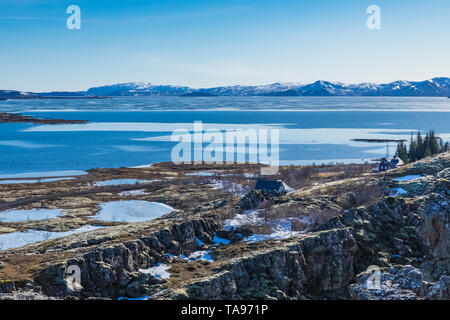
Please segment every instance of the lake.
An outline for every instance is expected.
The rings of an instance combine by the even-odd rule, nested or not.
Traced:
[[[171,160],[171,151],[177,143],[169,140],[173,130],[180,129],[192,130],[194,121],[203,121],[204,128],[227,129],[278,129],[280,133],[280,164],[360,163],[387,155],[387,144],[355,142],[351,139],[409,139],[412,131],[433,129],[443,138],[450,139],[450,99],[443,98],[357,97],[222,97],[200,98],[172,97],[121,97],[101,100],[16,100],[0,101],[0,112],[20,112],[28,115],[53,118],[89,120],[88,124],[40,125],[17,123],[0,123],[0,174],[5,175],[22,173],[52,171],[85,170],[98,167],[130,167]],[[388,150],[391,156],[395,151],[395,144],[391,143]]]

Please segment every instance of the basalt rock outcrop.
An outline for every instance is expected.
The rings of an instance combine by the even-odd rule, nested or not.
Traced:
[[[418,269],[411,266],[396,266],[390,268],[385,271],[369,272],[362,273],[357,276],[356,283],[349,286],[350,298],[357,300],[417,300],[421,299],[444,300],[450,299],[450,276],[443,275],[436,283],[426,281],[422,272]]]
[[[181,290],[177,290],[168,298],[211,299],[291,299],[308,298],[389,299],[393,300],[416,299],[449,299],[449,227],[449,154],[425,160],[410,167],[402,174],[414,174],[420,167],[423,177],[399,183],[388,177],[379,182],[386,191],[398,186],[408,190],[404,197],[387,196],[373,205],[346,210],[340,215],[319,226],[307,236],[274,247],[233,261],[213,275],[187,285]],[[242,199],[239,206],[243,210],[253,209],[266,199],[264,194],[253,192]],[[366,270],[374,266],[379,269],[380,287],[368,288],[367,281],[372,274]],[[311,237],[317,240],[311,246]]]
[[[125,296],[136,297],[145,292],[148,286],[158,283],[152,277],[138,273],[139,269],[144,269],[154,265],[159,261],[164,261],[167,257],[166,252],[177,256],[185,252],[192,252],[198,247],[197,238],[205,242],[210,242],[215,230],[219,228],[212,219],[196,219],[172,225],[159,231],[126,242],[105,246],[100,245],[93,250],[75,252],[73,258],[52,265],[41,271],[36,281],[47,295],[61,297],[73,295],[81,298],[92,297],[114,297]],[[81,278],[82,290],[75,290],[67,279],[67,270],[70,266],[76,266],[81,272]]]
[[[341,207],[338,202],[339,194],[331,196],[309,192],[302,193],[309,199],[294,199],[281,195],[276,196],[254,191],[241,198],[214,199],[151,222],[114,226],[41,244],[33,244],[20,249],[1,252],[5,263],[0,266],[0,274],[11,271],[11,261],[28,261],[34,257],[39,260],[33,264],[33,278],[25,281],[12,278],[0,281],[0,294],[3,299],[45,299],[91,299],[147,296],[153,299],[413,299],[449,299],[450,251],[449,207],[450,152],[403,167],[402,169],[363,182],[379,184],[384,193],[375,202],[346,209],[317,226],[293,237],[252,243],[244,241],[238,230],[224,230],[222,222],[237,213],[243,215],[249,209],[258,209],[263,202],[269,205],[282,207],[286,203],[292,211],[297,204],[301,216],[322,205],[337,210]],[[168,280],[141,271],[161,264],[169,265],[172,275]],[[208,251],[212,258],[208,261],[192,261],[187,258],[192,252]],[[80,271],[80,284],[72,282],[67,276],[68,270],[74,268]],[[410,179],[394,179],[408,175],[417,175]],[[391,192],[400,188],[405,191],[400,194]],[[375,280],[375,286],[368,285],[368,281]]]
[[[215,274],[188,285],[183,291],[183,296],[176,290],[170,298],[207,299],[294,299],[305,298],[305,294],[309,296],[334,297],[345,294],[348,285],[354,277],[354,262],[353,255],[356,250],[356,243],[346,228],[323,231],[303,238],[299,240],[276,245],[271,249],[258,252],[245,257],[235,259]]]

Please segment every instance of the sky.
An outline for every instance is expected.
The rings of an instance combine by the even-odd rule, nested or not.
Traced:
[[[450,1],[446,0],[307,0],[107,0],[0,0],[0,89],[30,91],[85,90],[89,87],[133,81],[143,81],[158,84],[184,85],[196,88],[229,85],[255,85],[282,82],[310,83],[318,80],[339,81],[351,83],[368,82],[382,83],[398,80],[424,80],[439,76],[450,76]],[[381,8],[381,30],[368,30],[366,23],[369,15],[365,12],[371,4]],[[70,15],[65,12],[69,5],[79,5],[81,12],[81,29],[67,29],[66,22]]]

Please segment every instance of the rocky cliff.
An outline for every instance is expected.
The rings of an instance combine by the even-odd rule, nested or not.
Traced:
[[[263,192],[251,192],[245,196],[212,201],[151,222],[119,225],[65,238],[4,251],[1,255],[5,265],[0,267],[0,274],[6,274],[0,284],[3,299],[23,297],[31,299],[54,298],[135,298],[144,296],[150,299],[449,299],[450,250],[449,245],[450,152],[380,175],[349,179],[307,188],[287,194],[267,194]],[[244,220],[252,209],[259,213],[272,209],[278,213],[288,208],[291,215],[273,220],[277,223],[301,218],[318,219],[312,212],[337,212],[331,216],[300,231],[291,228],[290,234],[256,241],[249,241],[247,236],[268,225],[226,228],[223,221],[235,217]],[[81,271],[81,284],[68,281],[67,272],[70,266],[76,266]],[[354,197],[373,188],[362,189],[362,185],[381,189],[383,193],[370,197]],[[15,269],[19,263],[29,266],[29,275],[20,277]],[[147,271],[162,266],[169,271],[166,277]],[[376,279],[374,288],[367,284]]]

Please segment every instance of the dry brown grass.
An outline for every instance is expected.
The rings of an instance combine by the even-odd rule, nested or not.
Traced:
[[[291,187],[295,189],[300,189],[312,185],[313,183],[331,181],[348,178],[359,177],[372,171],[373,164],[337,164],[335,165],[305,166],[291,166],[281,167],[278,174],[275,178],[282,180]]]
[[[316,209],[308,213],[308,217],[314,219],[314,226],[317,226],[339,215],[341,211],[331,208],[325,208],[321,209]]]
[[[333,191],[332,195],[337,196],[337,202],[343,209],[347,209],[360,206],[367,206],[377,202],[381,200],[384,195],[382,188],[378,184],[374,183],[360,183],[344,187],[339,187]]]

